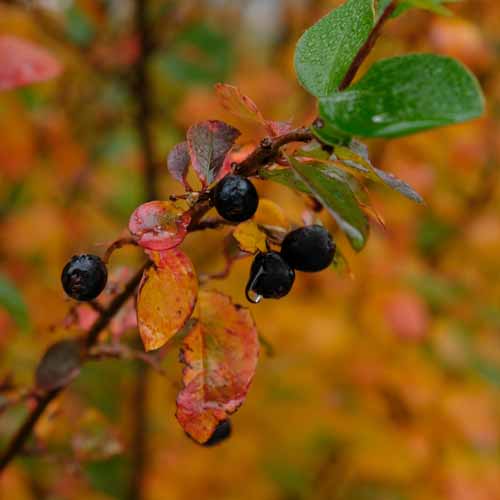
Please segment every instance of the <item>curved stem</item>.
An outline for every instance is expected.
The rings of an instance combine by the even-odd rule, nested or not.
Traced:
[[[377,40],[381,33],[383,26],[393,13],[397,7],[396,0],[393,0],[387,7],[375,25],[364,45],[361,47],[348,70],[344,78],[337,89],[340,91],[345,90],[352,82],[358,70],[373,48]]]

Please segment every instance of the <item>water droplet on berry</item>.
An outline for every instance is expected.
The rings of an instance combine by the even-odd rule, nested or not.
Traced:
[[[254,290],[254,286],[255,286],[259,277],[263,273],[262,269],[259,270],[255,275],[248,283],[245,290],[245,294],[248,301],[254,304],[259,304],[264,297],[258,293]]]

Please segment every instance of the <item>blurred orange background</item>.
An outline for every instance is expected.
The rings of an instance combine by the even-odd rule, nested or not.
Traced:
[[[147,387],[147,449],[141,498],[153,500],[320,499],[365,500],[500,500],[500,249],[500,1],[465,0],[450,7],[456,15],[446,18],[416,9],[389,23],[369,60],[411,52],[428,51],[457,57],[477,75],[487,97],[487,115],[480,120],[402,139],[368,142],[373,163],[410,183],[427,201],[422,208],[381,186],[370,186],[372,203],[385,220],[385,228],[373,220],[369,242],[361,253],[355,254],[327,216],[323,218],[349,262],[353,278],[330,271],[313,275],[299,274],[293,291],[286,299],[249,306],[263,337],[274,347],[272,357],[263,347],[257,374],[244,405],[233,417],[233,436],[212,450],[197,446],[185,436],[174,416],[182,369],[174,348],[161,363],[167,375],[149,373]],[[9,376],[19,390],[32,386],[35,365],[46,347],[59,338],[75,335],[60,326],[71,304],[60,287],[60,272],[67,259],[78,252],[103,253],[108,244],[124,233],[130,214],[145,198],[142,155],[134,119],[137,102],[129,80],[139,52],[131,21],[133,2],[111,0],[42,1],[27,7],[20,2],[0,2],[0,32],[30,40],[48,49],[64,66],[64,74],[55,80],[0,93],[0,276],[17,289],[28,309],[13,316],[0,306],[0,381]],[[194,121],[222,119],[243,130],[243,141],[258,141],[261,132],[223,111],[212,88],[219,80],[236,85],[256,102],[266,117],[302,125],[315,116],[315,102],[298,86],[293,69],[293,50],[300,33],[341,1],[287,0],[150,0],[148,20],[156,48],[148,68],[153,87],[152,131],[162,200],[183,190],[167,173],[165,158]],[[88,362],[77,380],[55,401],[39,424],[25,456],[16,459],[0,481],[0,496],[11,499],[97,500],[130,498],[129,484],[133,473],[134,386],[143,372],[130,360]],[[222,269],[223,230],[192,234],[182,245],[201,274]],[[260,194],[279,203],[293,222],[299,224],[304,204],[296,194],[276,184],[257,182]],[[6,407],[7,396],[0,395],[0,444],[2,448],[28,411],[26,403]],[[226,281],[209,283],[243,304],[250,259],[239,261]],[[137,249],[123,249],[111,259],[111,271],[140,266],[142,256]],[[137,331],[124,332],[125,342],[137,344]]]

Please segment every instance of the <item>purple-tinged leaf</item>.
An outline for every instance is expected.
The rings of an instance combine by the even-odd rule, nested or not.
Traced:
[[[224,163],[224,159],[238,137],[240,133],[237,129],[221,121],[212,120],[199,123],[192,126],[188,131],[187,136],[190,156],[193,167],[202,183],[205,187],[213,182],[217,177]]]
[[[191,161],[189,153],[188,143],[184,141],[173,147],[168,156],[167,164],[170,174],[178,181],[184,185],[186,189],[191,190],[189,185],[186,180],[186,178]]]

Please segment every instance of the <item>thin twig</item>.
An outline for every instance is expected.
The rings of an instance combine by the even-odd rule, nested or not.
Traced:
[[[350,66],[344,78],[337,89],[340,91],[345,90],[351,83],[360,67],[367,57],[373,48],[375,43],[380,35],[383,27],[386,22],[390,17],[396,8],[396,0],[393,0],[387,7],[377,22],[365,43],[360,49]]]

